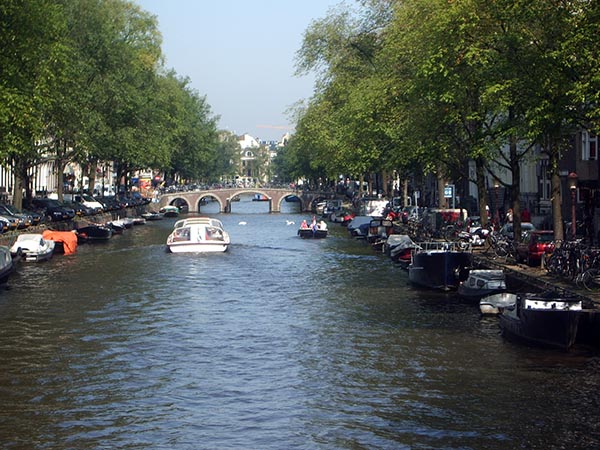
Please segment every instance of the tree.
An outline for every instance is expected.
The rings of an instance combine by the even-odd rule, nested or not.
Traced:
[[[39,156],[38,147],[44,137],[43,131],[44,127],[43,111],[49,103],[52,95],[51,88],[57,66],[61,66],[62,56],[60,34],[65,25],[59,5],[50,0],[7,0],[0,5],[0,91],[0,154],[13,170],[15,181],[13,188],[13,198],[16,206],[21,207],[23,191],[28,185],[28,169]]]

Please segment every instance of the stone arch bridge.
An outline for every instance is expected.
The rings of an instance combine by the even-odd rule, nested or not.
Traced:
[[[316,192],[310,191],[298,191],[290,189],[270,188],[228,188],[224,189],[202,190],[182,192],[166,193],[161,196],[159,200],[159,208],[168,205],[175,205],[181,207],[187,207],[188,211],[192,213],[196,213],[200,211],[200,206],[203,200],[209,198],[215,199],[219,204],[221,213],[231,213],[231,203],[236,196],[247,194],[253,195],[258,194],[268,199],[269,205],[269,212],[274,213],[281,212],[281,204],[287,197],[296,196],[301,200],[301,211],[310,211],[314,201],[318,201],[332,197],[331,193]]]

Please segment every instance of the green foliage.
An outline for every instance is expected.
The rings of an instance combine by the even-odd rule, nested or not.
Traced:
[[[132,170],[150,168],[168,170],[173,174],[191,178],[205,176],[210,167],[216,167],[217,145],[215,120],[205,99],[190,89],[188,80],[181,80],[173,73],[164,71],[160,35],[156,18],[127,0],[8,0],[0,4],[0,157],[24,170],[42,159],[56,160],[60,168],[69,161],[113,161],[125,174]]]
[[[298,73],[313,71],[318,75],[317,90],[299,120],[292,151],[297,172],[312,177],[317,169],[331,175],[338,173],[361,175],[373,171],[394,169],[401,174],[431,172],[456,180],[465,179],[466,161],[474,160],[491,170],[492,162],[513,172],[513,190],[518,193],[519,163],[533,144],[541,144],[547,152],[560,152],[562,141],[580,124],[593,128],[600,126],[600,77],[597,70],[599,53],[600,9],[597,2],[574,0],[502,0],[491,2],[484,0],[408,0],[398,1],[373,0],[360,2],[358,9],[340,8],[309,27],[297,56]],[[510,144],[511,152],[506,156],[501,150]]]

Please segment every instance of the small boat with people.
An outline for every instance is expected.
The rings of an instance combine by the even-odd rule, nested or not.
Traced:
[[[505,292],[507,288],[506,281],[506,276],[503,270],[495,269],[470,269],[467,278],[459,284],[457,292],[462,297],[466,299],[479,300],[483,297],[496,293]]]
[[[258,193],[253,196],[252,201],[269,201],[269,199],[266,195]]]
[[[227,251],[230,244],[230,239],[229,235],[224,229],[222,222],[218,219],[205,217],[194,217],[180,220],[175,223],[173,230],[167,238],[167,247],[170,252],[175,253],[214,253]]]
[[[576,340],[579,326],[579,321],[583,314],[583,302],[581,298],[571,294],[549,291],[541,293],[526,293],[518,294],[514,305],[503,308],[499,316],[502,335],[509,339],[515,339],[536,345],[567,350],[572,347]]]
[[[412,260],[408,267],[409,281],[414,284],[433,289],[449,290],[456,289],[461,281],[466,278],[466,270],[472,266],[473,258],[471,246],[456,242],[435,241],[419,243],[419,247],[412,250]]]
[[[19,235],[14,243],[10,248],[11,257],[21,257],[21,260],[29,262],[39,262],[48,260],[53,256],[55,245],[54,241],[50,240],[44,238],[41,233],[25,233]]]
[[[305,219],[302,221],[297,233],[301,238],[306,239],[319,239],[326,238],[328,233],[328,228],[326,223],[322,220],[317,222],[314,216],[310,226]]]

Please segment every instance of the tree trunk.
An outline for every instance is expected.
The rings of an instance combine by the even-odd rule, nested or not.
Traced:
[[[519,163],[520,161],[518,153],[517,140],[515,136],[511,136],[510,139],[509,149],[512,180],[510,192],[511,201],[510,204],[513,210],[513,225],[514,239],[517,243],[521,241],[521,225],[520,202],[520,167]]]
[[[551,197],[553,221],[553,227],[556,239],[560,239],[567,240],[564,231],[562,215],[562,209],[561,182],[558,167],[558,152],[553,148],[548,148],[549,158],[549,166],[551,170]]]
[[[93,195],[96,182],[96,173],[98,165],[97,161],[93,161],[89,164],[88,183],[88,187],[87,192],[91,195]]]
[[[478,157],[475,161],[476,169],[476,182],[478,194],[478,205],[480,213],[480,219],[482,227],[485,228],[488,224],[488,216],[486,207],[490,208],[490,204],[488,192],[485,183],[484,159],[482,157]]]
[[[25,187],[27,180],[27,164],[25,160],[19,157],[15,158],[14,171],[14,176],[13,199],[13,205],[18,208],[22,208],[23,202],[23,191]]]
[[[447,207],[446,203],[446,199],[444,196],[444,189],[446,184],[446,180],[445,179],[441,174],[441,172],[438,172],[437,180],[438,194],[438,207],[441,208],[445,208]]]

